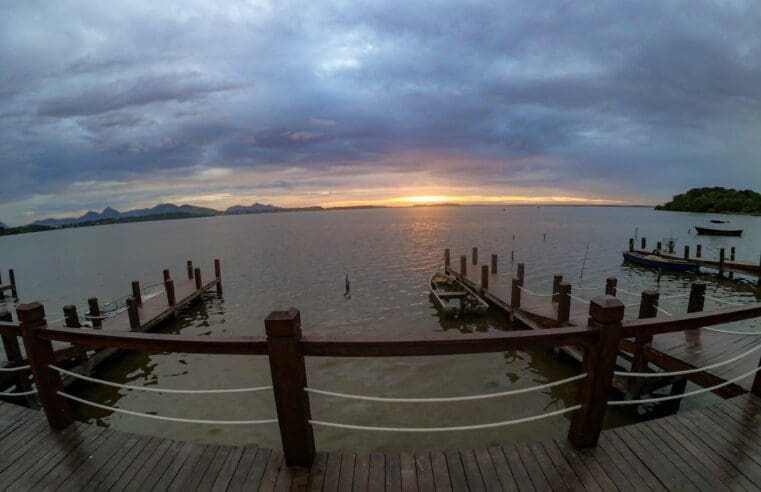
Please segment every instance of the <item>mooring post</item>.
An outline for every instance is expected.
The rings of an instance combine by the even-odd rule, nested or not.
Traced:
[[[646,239],[647,238],[643,237],[641,239],[641,249],[646,249]]]
[[[23,357],[17,335],[3,334],[1,337],[6,355],[6,359],[10,365],[17,366],[22,365],[23,361]],[[31,391],[31,384],[28,377],[25,373],[20,372],[16,374],[16,385],[19,392]],[[0,321],[9,322],[13,322],[11,313],[7,311],[0,311]]]
[[[629,238],[629,252],[635,251],[634,250],[634,238]]]
[[[193,264],[191,260],[188,260],[187,263],[187,273],[188,279],[192,279],[194,270],[193,268]]]
[[[615,277],[608,277],[606,280],[605,294],[608,295],[613,296],[615,297],[617,293],[617,278]]]
[[[11,293],[13,298],[17,300],[18,300],[18,293],[16,283],[15,273],[14,269],[9,269],[9,280],[11,287]]]
[[[304,357],[299,347],[301,337],[300,314],[297,309],[292,308],[287,311],[273,311],[265,320],[265,327],[275,402],[285,460],[288,466],[310,467],[315,457],[314,433],[310,423],[311,417],[309,398],[306,391],[307,383]]]
[[[558,302],[557,321],[561,323],[568,322],[570,317],[571,295],[571,284],[561,281],[558,286],[559,292]]]
[[[733,245],[730,249],[730,261],[733,262],[735,261],[735,257],[736,249]]]
[[[451,261],[450,249],[447,247],[444,251],[444,263],[445,269],[450,267]]]
[[[697,258],[701,258],[702,256],[702,246],[701,244],[697,244],[696,247],[695,257]]]
[[[514,250],[511,250],[511,259],[510,261],[512,265],[514,262]]]
[[[201,290],[202,287],[202,283],[201,272],[200,268],[195,268],[194,273],[196,290]]]
[[[656,244],[656,248],[658,253],[660,253],[662,248],[662,244],[659,240]]]
[[[510,306],[513,308],[520,308],[521,300],[521,280],[517,277],[512,277],[511,292]]]
[[[643,372],[647,367],[647,362],[644,356],[644,352],[648,345],[652,343],[653,338],[652,335],[644,335],[635,337],[635,344],[632,356],[631,367],[631,372]],[[657,316],[657,307],[659,300],[659,292],[653,289],[649,289],[641,292],[641,299],[639,309],[639,319],[652,318]],[[627,398],[637,398],[641,393],[645,381],[641,378],[633,378],[628,378],[627,389]]]
[[[222,295],[221,269],[221,263],[220,259],[214,259],[214,267],[216,282],[216,292],[218,296]]]
[[[126,301],[128,317],[131,330],[139,330],[141,326],[137,302],[134,297],[128,297]]]
[[[555,274],[553,278],[552,295],[552,302],[558,302],[560,295],[560,285],[563,280],[563,276],[559,274]]]
[[[690,249],[689,245],[685,245],[684,248],[684,259],[687,260],[690,258]]]
[[[719,267],[719,276],[722,277],[724,272],[725,254],[725,250],[724,248],[720,248]]]
[[[141,292],[140,285],[139,281],[132,281],[131,286],[132,292],[132,296],[135,300],[138,306],[142,306],[142,297]]]
[[[88,298],[89,313],[90,319],[94,328],[98,328],[102,327],[101,311],[100,310],[98,300],[96,297]]]
[[[520,280],[520,285],[523,287],[525,284],[525,264],[523,263],[518,263],[517,268],[517,276]]]
[[[6,298],[5,297],[5,290],[1,288],[0,289],[0,299]],[[0,287],[2,287],[2,272],[0,272]]]
[[[477,247],[473,247],[472,250],[472,263],[473,265],[477,265],[478,263],[478,249]]]
[[[691,286],[687,309],[687,313],[690,313],[703,311],[704,307],[705,300],[706,284],[703,282],[693,282]]]
[[[755,395],[759,397],[761,397],[761,371],[757,371],[755,376],[751,390],[751,392]],[[759,360],[759,367],[761,367],[761,357]]]
[[[167,298],[168,305],[174,307],[176,304],[175,289],[173,280],[170,279],[165,282],[165,290]]]
[[[65,326],[72,328],[81,328],[81,325],[77,311],[76,305],[67,305],[63,307],[65,319]]]
[[[28,360],[37,388],[39,398],[49,423],[55,429],[64,429],[73,423],[72,415],[67,400],[58,394],[63,389],[59,373],[49,366],[55,363],[55,357],[52,342],[39,336],[39,331],[46,327],[45,313],[43,305],[37,302],[27,304],[23,304],[17,307],[17,317],[20,323],[21,331]]]
[[[621,333],[621,322],[623,318],[625,306],[618,298],[606,295],[593,298],[590,303],[589,314],[589,327],[598,330],[597,342],[584,347],[583,370],[588,376],[579,382],[578,399],[581,408],[574,412],[569,433],[569,439],[576,450],[596,445],[601,432],[607,401],[607,397],[613,378]]]
[[[165,283],[170,280],[170,272],[168,269],[164,269],[163,272],[163,280]]]
[[[467,273],[467,258],[465,255],[461,255],[460,260],[460,269],[459,273],[462,277],[466,277]]]
[[[674,245],[675,245],[674,241],[670,239],[668,242],[668,253],[673,254],[674,252]]]
[[[481,288],[484,290],[488,290],[489,286],[489,266],[487,265],[482,265],[481,268]]]
[[[493,274],[497,274],[498,272],[498,255],[496,254],[492,254],[491,257],[491,273]]]

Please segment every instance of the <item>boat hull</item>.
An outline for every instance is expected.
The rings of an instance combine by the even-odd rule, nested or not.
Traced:
[[[430,296],[431,300],[434,304],[446,318],[454,318],[469,315],[480,315],[485,314],[488,310],[488,303],[482,299],[474,292],[457,279],[449,275],[441,273],[437,273],[430,279]],[[444,285],[456,288],[455,292],[441,287]]]
[[[628,252],[623,252],[624,260],[646,266],[668,270],[677,271],[699,273],[699,265],[691,262],[672,260],[663,258],[652,255],[644,255]]]
[[[703,235],[726,236],[741,236],[743,231],[742,229],[736,230],[714,229],[695,226],[696,234]]]

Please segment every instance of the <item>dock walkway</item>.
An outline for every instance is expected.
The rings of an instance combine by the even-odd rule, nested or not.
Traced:
[[[0,487],[5,490],[334,490],[739,490],[758,490],[761,483],[761,397],[744,395],[711,406],[654,421],[602,431],[598,447],[576,452],[565,439],[460,451],[386,454],[376,453],[319,453],[311,469],[285,467],[282,451],[248,446],[240,447],[208,445],[136,435],[81,423],[57,432],[51,430],[42,413],[0,401]]]

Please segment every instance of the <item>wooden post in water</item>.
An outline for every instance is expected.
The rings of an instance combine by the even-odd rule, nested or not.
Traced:
[[[45,312],[42,304],[35,302],[18,306],[17,315],[20,325],[28,360],[36,383],[39,398],[49,423],[55,429],[64,429],[73,423],[72,415],[67,400],[58,394],[63,389],[59,373],[49,367],[56,362],[51,340],[44,339],[38,335],[38,331],[46,327]]]
[[[201,290],[202,286],[202,283],[201,272],[200,268],[195,268],[194,273],[195,282],[196,290]]]
[[[560,297],[560,285],[563,280],[563,276],[559,274],[555,274],[553,277],[552,296],[552,302],[558,302]]]
[[[635,251],[634,250],[634,238],[629,238],[629,252]]]
[[[613,296],[615,297],[617,293],[617,278],[615,277],[608,277],[606,280],[605,294],[608,295]]]
[[[187,273],[188,279],[192,279],[194,270],[193,268],[193,264],[191,260],[188,260],[187,263]]]
[[[521,300],[521,280],[517,277],[512,277],[511,292],[510,306],[515,309],[520,308]]]
[[[460,260],[460,272],[459,272],[461,276],[466,277],[467,273],[467,258],[465,255],[461,255]]]
[[[652,342],[652,335],[635,336],[635,347],[633,351],[630,372],[644,372],[647,368],[647,362],[644,357],[644,351]],[[642,292],[639,310],[639,319],[656,317],[657,313],[656,307],[659,301],[659,292],[653,289],[649,289]],[[641,378],[633,378],[628,378],[627,399],[631,399],[638,398],[641,393],[645,381]]]
[[[557,321],[561,323],[564,323],[568,321],[570,317],[571,295],[571,285],[561,281],[558,286],[559,292],[558,302]]]
[[[497,254],[492,254],[491,257],[491,273],[493,274],[497,274],[498,272],[498,258]]]
[[[5,290],[1,288],[0,289],[0,299],[4,299],[5,297]],[[0,285],[1,287],[3,283],[2,280],[2,272],[0,272]]]
[[[520,280],[520,285],[523,286],[525,285],[525,264],[523,263],[518,263],[517,268],[517,276]]]
[[[690,258],[690,249],[689,245],[685,245],[684,248],[684,259],[687,260]]]
[[[515,263],[514,262],[514,250],[511,250],[511,264]]]
[[[102,327],[101,311],[100,310],[98,300],[96,297],[88,298],[89,314],[93,327],[94,328],[98,328]]]
[[[164,269],[163,272],[163,280],[165,283],[170,280],[170,272],[168,269]]]
[[[579,449],[595,446],[601,432],[607,401],[607,395],[611,386],[622,328],[621,323],[624,313],[624,304],[617,298],[605,295],[593,298],[590,303],[589,314],[589,327],[599,331],[597,342],[584,347],[583,370],[588,376],[579,382],[578,401],[581,406],[573,415],[568,437],[574,448]]]
[[[214,262],[215,277],[217,282],[216,285],[216,291],[218,296],[222,296],[221,270],[221,262],[219,259],[215,259]]]
[[[17,300],[18,300],[18,293],[16,284],[15,273],[14,269],[9,269],[9,280],[11,287],[11,293],[13,298]]]
[[[478,263],[478,249],[477,247],[473,247],[472,250],[472,263],[473,265],[477,265]]]
[[[482,265],[481,268],[481,286],[482,290],[488,290],[489,286],[489,266],[487,265]]]
[[[450,249],[446,248],[444,251],[444,264],[445,268],[449,268],[451,263]]]
[[[733,245],[730,249],[730,261],[733,262],[735,261],[735,257],[736,249]]]
[[[23,364],[23,357],[17,335],[2,334],[2,339],[7,361],[12,366],[18,366]],[[27,375],[19,371],[16,375],[16,385],[19,392],[31,391],[31,384]],[[12,322],[12,316],[10,312],[6,311],[0,311],[0,321],[8,322]]]
[[[706,284],[703,282],[693,282],[691,286],[687,309],[687,313],[690,313],[703,311],[704,307],[705,300]]]
[[[131,286],[132,292],[132,296],[135,300],[138,306],[142,306],[142,298],[140,286],[139,281],[132,281]]]
[[[299,342],[301,338],[300,315],[298,309],[292,308],[287,311],[273,311],[265,320],[269,358],[273,388],[284,455],[287,466],[310,467],[314,459],[315,451],[313,429],[309,422],[311,414],[308,394],[305,390],[307,383],[304,357],[299,348]]]
[[[725,256],[725,250],[724,248],[720,248],[719,267],[719,277],[723,277],[724,270]]]
[[[126,299],[128,317],[131,330],[139,330],[141,325],[139,315],[138,306],[135,297],[130,297]]]
[[[673,254],[674,252],[674,241],[670,239],[668,242],[668,253]]]
[[[659,240],[656,244],[656,248],[658,253],[660,253],[662,248],[662,244]]]
[[[65,326],[73,328],[81,328],[81,325],[77,311],[76,305],[67,305],[63,307],[65,319]]]
[[[647,238],[643,237],[641,239],[641,249],[646,249],[646,239]]]
[[[165,282],[165,290],[167,298],[168,305],[174,307],[176,304],[175,289],[173,280],[170,279]]]
[[[751,391],[755,396],[760,397],[761,397],[761,371],[757,371],[755,376],[751,390]],[[759,367],[761,367],[761,357],[759,360]]]
[[[696,247],[695,257],[697,258],[701,258],[702,256],[702,246],[701,244],[697,244]]]

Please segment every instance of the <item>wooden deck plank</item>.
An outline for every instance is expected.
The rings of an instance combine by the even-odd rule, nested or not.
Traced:
[[[259,491],[273,491],[275,487],[281,468],[285,466],[283,452],[279,450],[272,450],[263,473],[259,487]]]
[[[473,450],[462,450],[460,453],[465,474],[469,490],[476,491],[482,491],[486,490],[486,486],[483,481],[478,463]]]
[[[385,456],[380,453],[372,453],[370,457],[368,487],[369,492],[381,492],[385,490]]]
[[[400,464],[401,486],[401,491],[418,491],[417,482],[417,476],[414,456],[410,453],[404,452],[400,454]]]
[[[431,459],[433,478],[435,490],[440,491],[451,491],[453,490],[449,474],[446,457],[443,452],[437,451],[431,452]]]
[[[496,473],[501,487],[503,489],[516,490],[519,488],[516,482],[506,458],[501,448],[494,446],[487,449]]]
[[[545,451],[549,456],[551,460],[562,476],[565,484],[570,488],[574,490],[584,489],[589,490],[599,490],[599,486],[589,474],[584,466],[579,462],[575,470],[571,468],[566,459],[559,450],[553,441],[542,442]],[[582,476],[585,482],[582,485]]]
[[[324,477],[323,490],[327,492],[332,491],[338,491],[339,483],[341,464],[341,455],[338,453],[328,453]]]
[[[215,492],[221,492],[226,490],[231,483],[236,469],[243,455],[245,448],[241,447],[231,447],[229,452],[216,477],[209,489]]]
[[[387,491],[397,491],[401,489],[401,463],[399,454],[393,453],[391,454],[387,454],[385,458],[385,486]]]
[[[481,448],[474,451],[475,455],[481,474],[481,476],[487,491],[497,490],[501,490],[502,488],[499,478],[488,449]]]
[[[218,446],[216,452],[200,479],[195,486],[196,490],[208,491],[214,483],[227,457],[230,452],[230,448],[226,446]]]
[[[227,490],[236,492],[244,490],[248,475],[252,467],[259,449],[253,445],[245,447],[237,464],[236,465],[229,483]]]
[[[511,471],[516,480],[517,484],[518,490],[523,491],[534,491],[535,488],[525,465],[521,459],[517,449],[514,445],[501,446]]]
[[[541,442],[533,442],[528,445],[528,449],[533,453],[537,460],[542,471],[547,478],[553,490],[569,490],[569,485],[549,457]]]
[[[460,453],[456,451],[446,451],[445,454],[447,465],[449,472],[449,476],[452,487],[455,491],[467,489],[467,481]]]
[[[352,487],[355,467],[356,457],[355,453],[344,453],[341,455],[338,485],[339,492],[343,492],[350,491]]]
[[[421,491],[431,491],[435,490],[432,466],[430,454],[427,453],[415,454],[416,473],[417,477],[418,489]]]
[[[327,455],[324,453],[317,453],[315,460],[310,470],[310,474],[307,486],[307,490],[310,491],[315,492],[323,490],[323,485],[327,460]]]
[[[352,485],[352,490],[367,490],[369,486],[369,477],[370,455],[367,453],[357,453],[356,456],[354,468],[354,475]]]
[[[621,490],[666,490],[665,484],[662,484],[654,474],[636,454],[632,445],[628,445],[612,430],[601,434],[595,455],[605,467],[605,461],[609,459],[609,465],[604,468],[615,477],[615,482]]]

